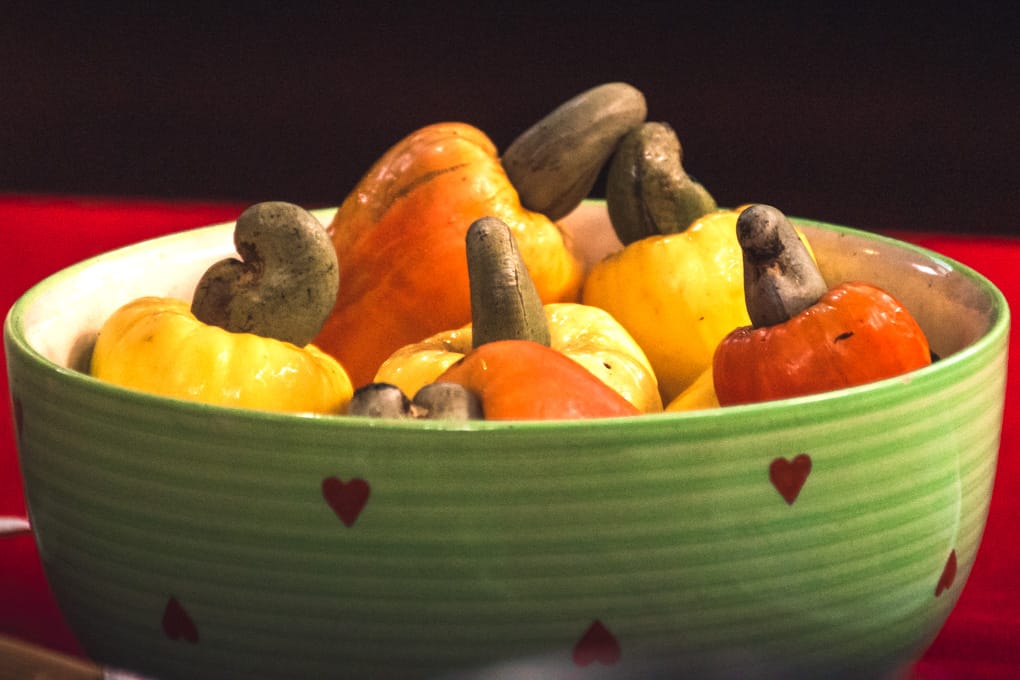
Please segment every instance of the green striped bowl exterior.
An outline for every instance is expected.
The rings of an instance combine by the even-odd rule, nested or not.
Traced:
[[[58,275],[27,294],[7,317],[5,340],[27,498],[46,573],[70,625],[96,660],[163,678],[422,677],[880,677],[898,672],[930,643],[957,600],[975,557],[988,509],[1001,428],[1009,318],[1005,302],[991,284],[964,267],[932,255],[972,292],[965,304],[986,320],[977,342],[912,375],[823,396],[696,413],[568,423],[478,423],[461,430],[426,424],[259,414],[166,400],[116,388],[55,365],[27,344],[24,325],[50,286],[69,294],[83,267]],[[792,503],[769,481],[772,462],[808,454],[812,469]],[[350,494],[360,479],[370,491],[344,518],[328,502],[324,481]],[[847,230],[816,225],[823,252],[828,237],[872,241]]]

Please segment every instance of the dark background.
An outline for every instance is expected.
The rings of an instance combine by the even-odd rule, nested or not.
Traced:
[[[725,204],[770,202],[788,213],[871,229],[902,229],[1019,234],[1020,58],[1011,4],[910,4],[898,9],[864,3],[785,3],[779,10],[762,3],[534,3],[518,1],[496,3],[305,3],[169,4],[101,2],[89,6],[0,3],[0,191],[253,201],[275,199],[316,207],[337,205],[384,149],[417,127],[446,119],[477,124],[503,149],[514,136],[571,95],[605,81],[625,80],[645,91],[650,119],[671,122],[685,146],[685,166]]]

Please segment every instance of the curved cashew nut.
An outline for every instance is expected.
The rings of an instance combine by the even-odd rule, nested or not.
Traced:
[[[627,83],[611,82],[590,89],[565,102],[520,135],[507,147],[501,159],[508,177],[518,192],[522,205],[530,210],[542,213],[552,220],[560,219],[577,207],[590,193],[603,167],[624,135],[645,120],[647,109],[644,94]]]
[[[542,301],[523,260],[510,228],[497,217],[487,216],[478,219],[470,225],[465,238],[468,266],[472,321],[472,343],[475,348],[488,342],[507,339],[527,339],[548,346],[550,342],[550,332]]]
[[[208,269],[197,285],[192,304],[192,312],[200,321],[236,332],[247,332],[304,346],[316,336],[336,303],[339,285],[339,265],[334,247],[324,227],[313,215],[297,205],[284,202],[262,202],[247,208],[236,221],[234,243],[241,260],[231,258],[217,262]]]
[[[682,232],[698,218],[717,209],[716,202],[705,188],[688,175],[682,165],[683,150],[675,131],[667,123],[647,122],[625,135],[619,145],[609,166],[606,187],[606,200],[611,222],[620,239],[625,245],[652,235]]]
[[[773,206],[755,203],[741,212],[736,225],[737,237],[742,250],[746,307],[755,328],[781,324],[816,303],[827,292],[828,287],[810,253],[785,214]]]

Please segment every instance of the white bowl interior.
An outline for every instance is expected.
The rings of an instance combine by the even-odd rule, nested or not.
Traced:
[[[227,223],[176,234],[107,253],[56,275],[52,281],[34,291],[35,299],[26,310],[24,325],[28,342],[44,356],[61,366],[80,370],[86,365],[98,328],[116,308],[141,295],[157,295],[190,299],[198,280],[209,265],[222,258],[236,256],[232,238],[233,224]],[[961,270],[961,266],[935,254],[891,240],[810,222],[799,221],[817,254],[825,279],[831,284],[850,279],[864,279],[882,287],[906,305],[924,328],[935,352],[944,357],[976,341],[992,323],[994,299]],[[609,226],[604,203],[587,202],[561,222],[575,251],[589,264],[622,247]],[[333,216],[332,208],[313,212],[325,225]]]

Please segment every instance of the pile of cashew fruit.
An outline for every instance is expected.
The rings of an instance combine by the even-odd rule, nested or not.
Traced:
[[[823,280],[807,239],[778,208],[761,203],[726,210],[684,170],[681,144],[670,124],[648,121],[645,96],[630,84],[616,82],[599,85],[568,100],[521,134],[501,153],[482,130],[462,122],[436,123],[415,131],[383,153],[346,197],[327,226],[300,206],[284,202],[257,203],[238,216],[234,234],[237,257],[217,262],[200,278],[191,301],[151,296],[135,299],[114,312],[99,330],[89,369],[99,379],[157,394],[221,405],[264,410],[393,418],[524,420],[612,417],[732,406],[823,392],[894,376],[927,365],[933,357],[922,329],[902,303],[866,281],[847,281],[831,287]],[[558,222],[588,198],[599,176],[605,176],[605,205],[621,247],[595,263],[585,263]]]

